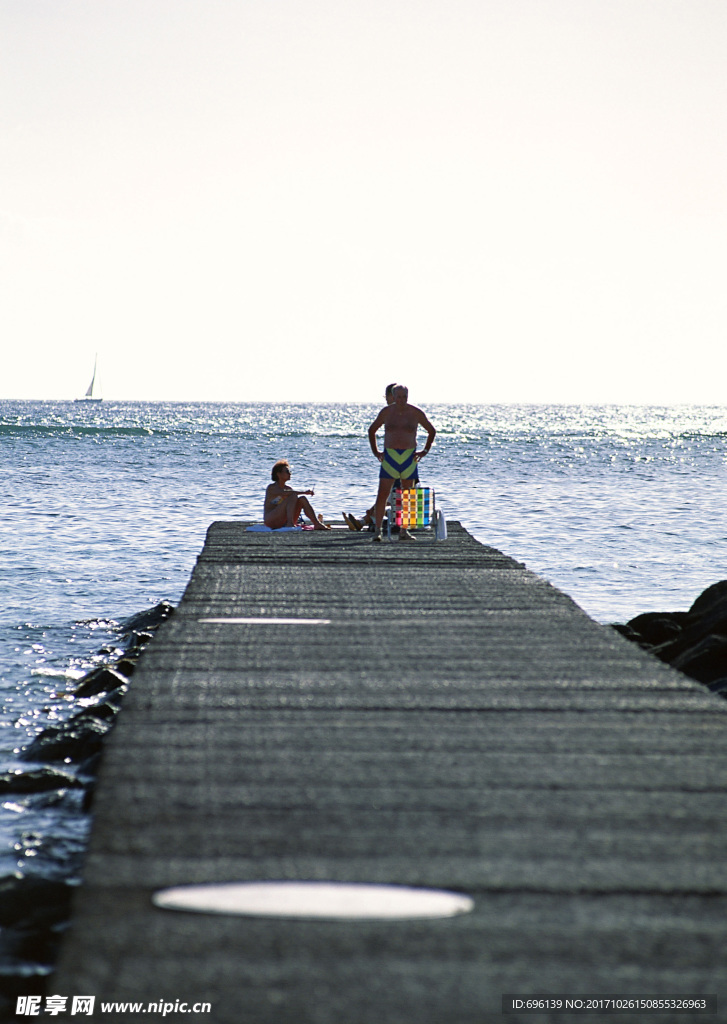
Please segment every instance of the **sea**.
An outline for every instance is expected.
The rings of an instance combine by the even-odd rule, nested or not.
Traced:
[[[0,401],[0,756],[4,773],[29,767],[17,758],[36,734],[72,713],[72,684],[113,650],[123,619],[163,601],[179,602],[210,523],[216,520],[259,520],[272,465],[279,457],[290,460],[293,487],[314,489],[313,507],[327,519],[340,520],[343,510],[359,516],[375,499],[378,470],[366,434],[379,406],[358,404],[105,402]],[[447,519],[460,521],[477,539],[512,556],[571,596],[590,615],[601,623],[624,622],[643,611],[687,609],[702,590],[727,576],[727,406],[585,406],[432,404],[425,410],[438,432],[432,451],[419,465],[422,483],[432,488]],[[0,878],[32,875],[78,882],[91,819],[75,790],[61,798],[5,796],[0,806]]]

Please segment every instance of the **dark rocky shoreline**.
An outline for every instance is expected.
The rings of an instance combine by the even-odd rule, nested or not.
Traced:
[[[614,624],[613,628],[651,654],[716,692],[727,697],[727,579],[714,584],[703,591],[687,611],[670,611],[642,613],[624,624]]]
[[[138,659],[161,623],[173,613],[173,607],[166,601],[122,621],[116,647],[98,652],[108,660],[86,674],[68,694],[77,708],[62,723],[48,727],[20,752],[17,760],[28,763],[28,770],[16,769],[0,773],[0,795],[5,799],[43,801],[44,806],[62,807],[73,799],[75,808],[88,813],[91,809],[103,741],[113,727]],[[82,866],[73,864],[68,877],[52,878],[18,872],[0,879],[0,1014],[7,1006],[13,1011],[17,994],[39,994],[56,961],[58,946],[69,921],[71,896]]]

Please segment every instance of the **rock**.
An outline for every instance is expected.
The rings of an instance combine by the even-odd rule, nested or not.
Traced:
[[[60,725],[47,728],[35,738],[29,746],[22,751],[19,757],[22,761],[53,762],[68,760],[72,763],[82,762],[101,750],[102,740],[113,724],[113,720],[104,721],[94,716],[81,714],[73,716]]]
[[[78,777],[91,783],[95,781],[101,761],[101,754],[98,752],[90,757],[81,762],[77,770]]]
[[[83,761],[79,766],[77,770],[78,777],[84,785],[85,789],[82,804],[82,810],[87,813],[91,811],[95,794],[96,779],[100,765],[102,756],[100,751]]]
[[[131,660],[136,660],[141,653],[145,648],[153,637],[155,633],[148,631],[134,631],[125,638],[125,657]]]
[[[125,682],[109,693],[105,693],[98,700],[74,714],[58,725],[50,726],[43,730],[19,756],[23,760],[46,762],[55,762],[68,759],[73,763],[82,763],[100,751],[102,740],[113,724],[113,720],[120,710],[123,697],[129,688]],[[113,679],[124,678],[113,672]]]
[[[85,707],[72,716],[72,721],[81,722],[89,718],[95,718],[106,720],[114,717],[121,709],[123,697],[128,690],[128,685],[123,685],[110,692],[100,694],[95,702]]]
[[[11,964],[15,962],[18,976],[27,980],[29,967],[36,976],[35,986],[29,990],[37,993],[38,987],[37,976],[48,975],[58,956],[62,935],[69,922],[65,920],[47,928],[15,928],[3,929],[0,938],[0,959],[12,970]],[[8,972],[6,968],[1,975],[4,989]],[[14,1019],[8,1016],[7,1020]]]
[[[690,615],[689,623],[682,630],[678,637],[654,648],[653,652],[662,660],[674,665],[676,659],[711,635],[722,635],[727,636],[727,607],[714,606],[703,615],[695,618]]]
[[[723,580],[710,586],[704,591],[700,595],[693,603],[688,612],[689,616],[702,616],[710,613],[721,604],[723,606],[727,615],[727,580]]]
[[[703,591],[686,612],[649,612],[636,616],[624,625],[614,623],[614,628],[626,638],[638,644],[666,663],[671,665],[692,678],[727,696],[727,579],[714,584]]]
[[[18,772],[6,771],[0,774],[0,794],[12,793],[16,794],[25,793],[34,793],[67,788],[78,788],[83,785],[75,776],[68,772],[49,767]]]
[[[174,608],[169,602],[163,601],[152,608],[135,614],[122,622],[122,635],[129,635],[135,632],[139,632],[151,630],[155,630],[162,622],[173,614]]]
[[[670,662],[671,665],[697,681],[707,684],[722,678],[727,674],[727,637],[716,635],[709,635],[693,647],[680,654]]]
[[[641,642],[641,635],[638,633],[627,624],[612,624],[611,627],[627,639],[633,642]]]
[[[80,681],[74,692],[75,697],[85,698],[104,692],[109,692],[117,689],[128,682],[128,677],[113,668],[106,666],[101,666],[86,674]]]
[[[24,876],[14,874],[0,878],[0,927],[10,927],[22,924],[25,928],[32,927],[50,926],[67,918],[71,899],[72,887],[69,883],[32,876]]]
[[[57,958],[59,944],[69,920],[73,887],[68,883],[31,876],[10,875],[0,879],[0,961],[3,965],[2,974],[2,995],[11,998],[24,993],[38,993],[38,978],[48,975]],[[14,1009],[12,1002],[8,1008],[10,1014]],[[0,1005],[0,1012],[6,1008]]]
[[[686,613],[644,613],[627,622],[627,626],[640,636],[640,641],[647,645],[655,646],[673,639],[681,634],[683,622],[687,619]]]

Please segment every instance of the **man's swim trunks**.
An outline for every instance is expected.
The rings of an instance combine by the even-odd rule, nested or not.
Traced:
[[[418,482],[418,465],[414,457],[416,452],[414,448],[405,450],[385,448],[380,470],[380,478],[396,480],[400,479],[414,482]]]

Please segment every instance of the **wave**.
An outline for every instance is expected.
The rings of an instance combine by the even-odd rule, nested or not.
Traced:
[[[226,429],[190,425],[171,428],[160,427],[41,424],[0,424],[0,438],[4,437],[31,440],[82,438],[114,439],[135,438],[178,438],[182,439],[201,438],[248,441],[297,439],[304,438],[332,438],[347,440],[365,437],[365,430],[339,429],[312,426],[307,428],[283,429],[260,426],[256,428]]]
[[[213,438],[252,441],[282,441],[303,438],[335,438],[343,441],[363,437],[378,410],[378,406],[349,403],[109,403],[92,409],[70,403],[0,401],[0,436],[25,439],[68,438]],[[724,443],[727,438],[727,408],[711,406],[588,406],[427,404],[426,412],[442,437],[483,444],[536,439],[630,442],[648,440]]]
[[[167,436],[171,431],[156,428],[137,426],[115,426],[64,424],[43,424],[33,423],[21,424],[0,422],[0,436],[39,437],[100,436],[148,436],[157,434]]]
[[[59,678],[57,679],[78,680],[84,676],[86,670],[69,668],[67,669],[56,669],[48,667],[35,667],[30,670],[31,676],[37,676],[46,677],[52,679]]]

